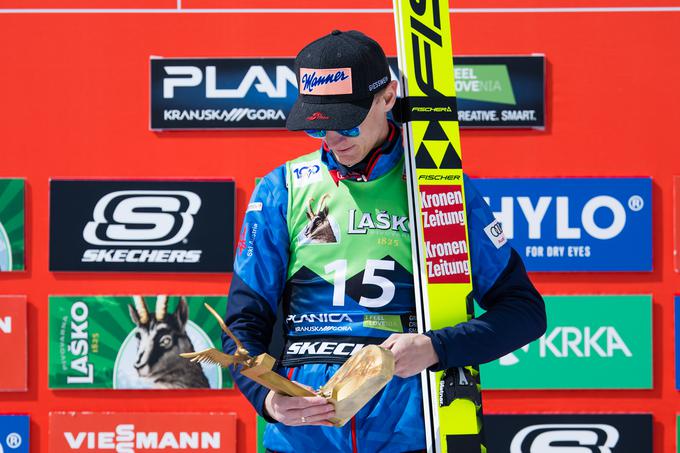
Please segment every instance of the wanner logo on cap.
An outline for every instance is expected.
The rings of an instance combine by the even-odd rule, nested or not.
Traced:
[[[345,68],[318,69],[300,68],[300,94],[331,95],[352,94],[352,87],[351,68]]]

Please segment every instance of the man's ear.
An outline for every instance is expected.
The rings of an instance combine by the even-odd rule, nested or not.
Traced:
[[[385,112],[386,113],[392,110],[395,104],[397,97],[397,81],[395,80],[390,81],[381,94],[382,100],[382,106]]]

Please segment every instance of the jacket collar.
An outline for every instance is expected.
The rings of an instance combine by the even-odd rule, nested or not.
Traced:
[[[402,157],[403,151],[401,144],[401,131],[397,124],[388,119],[389,132],[386,141],[377,148],[372,154],[363,172],[356,172],[348,171],[348,168],[336,161],[332,153],[323,141],[320,151],[322,162],[326,165],[331,176],[337,185],[340,180],[365,181],[369,181],[377,179],[392,170]]]

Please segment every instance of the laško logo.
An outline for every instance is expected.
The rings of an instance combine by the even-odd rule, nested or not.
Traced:
[[[50,430],[52,434],[49,451],[56,452],[112,450],[121,453],[134,453],[140,451],[157,450],[215,452],[235,452],[236,441],[235,436],[236,414],[218,413],[50,413]]]
[[[314,112],[313,114],[306,118],[308,121],[323,120],[327,120],[331,118],[327,116],[324,113],[320,112]]]

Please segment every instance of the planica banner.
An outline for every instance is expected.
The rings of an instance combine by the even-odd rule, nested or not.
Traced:
[[[179,356],[180,353],[198,351],[213,347],[221,350],[221,329],[203,304],[210,304],[219,314],[226,311],[226,296],[49,296],[49,387],[55,389],[184,389],[188,388],[219,389],[233,387],[231,376],[227,370],[213,365],[193,363]]]
[[[298,93],[292,58],[154,58],[150,60],[151,81],[150,126],[152,130],[272,128],[285,129],[285,121]],[[543,129],[545,125],[545,57],[541,55],[519,56],[462,56],[453,58],[458,108],[458,118],[461,127],[488,128],[530,128]],[[388,58],[392,80],[399,80],[397,58]]]

